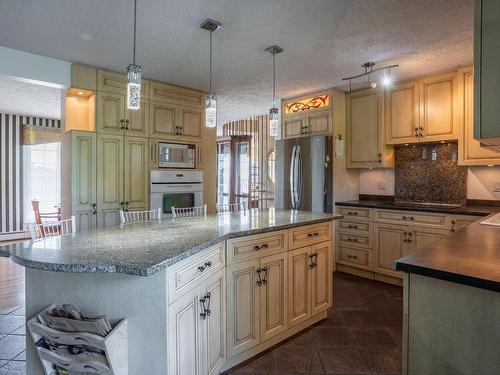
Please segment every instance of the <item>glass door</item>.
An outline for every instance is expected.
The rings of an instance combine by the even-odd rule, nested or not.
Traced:
[[[219,143],[218,146],[217,171],[217,202],[220,204],[226,205],[230,203],[231,195],[231,142],[227,142],[223,143]]]
[[[236,169],[235,200],[234,198],[235,203],[242,203],[246,204],[249,202],[251,181],[251,162],[250,141],[246,140],[242,140],[236,142]]]

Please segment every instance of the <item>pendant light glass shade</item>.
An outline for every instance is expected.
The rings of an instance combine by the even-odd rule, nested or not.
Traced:
[[[283,52],[282,48],[274,44],[273,46],[266,48],[265,51],[273,55],[273,60],[273,107],[269,111],[269,135],[273,137],[277,137],[279,130],[279,122],[280,118],[279,114],[279,110],[276,106],[276,63],[275,59],[277,54]]]
[[[217,100],[216,95],[212,94],[210,94],[205,96],[205,126],[209,128],[215,128],[217,125]]]
[[[273,137],[274,137],[278,136],[279,120],[279,109],[275,107],[274,107],[270,109],[269,114],[269,127],[270,125],[269,131],[269,135]]]
[[[141,79],[141,66],[136,65],[136,27],[137,5],[137,0],[134,0],[134,20],[133,43],[133,63],[127,66],[127,109],[132,110],[139,110],[140,108]]]
[[[131,63],[127,68],[127,77],[128,81],[127,86],[127,108],[132,110],[136,110],[140,109],[140,104],[141,82],[141,66],[136,65]]]

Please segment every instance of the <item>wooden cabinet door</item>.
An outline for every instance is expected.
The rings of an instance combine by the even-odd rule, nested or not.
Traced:
[[[206,375],[206,372],[200,372],[200,343],[202,335],[200,326],[201,322],[200,313],[200,290],[195,288],[179,299],[168,307],[168,317],[167,321],[168,333],[167,340],[168,352],[168,375]]]
[[[409,253],[421,250],[422,248],[435,242],[447,236],[450,232],[446,230],[426,229],[414,228],[409,232],[408,245],[406,249],[407,253],[403,255],[408,255]]]
[[[461,120],[462,127],[458,142],[459,151],[458,154],[458,163],[461,165],[500,165],[500,153],[481,146],[480,141],[474,139],[473,135],[474,131],[474,86],[473,88],[474,80],[472,66],[459,71],[459,79],[462,89],[463,97],[461,101],[462,106],[461,115]]]
[[[332,293],[331,288],[333,275],[331,271],[331,260],[330,256],[331,252],[331,242],[327,241],[319,244],[312,245],[311,250],[312,259],[314,266],[311,270],[312,275],[311,282],[311,304],[312,302],[311,312],[313,316],[317,314],[325,311],[331,306],[332,300]]]
[[[150,101],[150,114],[149,121],[150,137],[172,137],[174,134],[175,127],[178,126],[176,120],[176,110],[175,106],[160,102]]]
[[[141,102],[141,106],[139,110],[126,110],[126,120],[129,121],[127,126],[126,133],[129,136],[134,136],[147,137],[149,134],[149,101],[144,98]]]
[[[419,121],[419,108],[418,81],[413,81],[396,84],[386,93],[386,143],[391,144],[397,144],[414,143],[419,142],[420,138],[418,134],[420,124]]]
[[[308,246],[290,251],[288,253],[288,323],[289,327],[294,326],[310,318],[311,316],[311,264],[310,251],[311,247]]]
[[[123,200],[123,171],[124,167],[123,158],[123,136],[98,134],[97,141],[97,194],[98,226],[102,227],[119,224],[119,211],[122,207]]]
[[[331,125],[331,119],[330,110],[325,110],[327,111],[313,112],[307,115],[306,120],[306,129],[307,133],[311,135],[322,134],[326,134],[330,133]]]
[[[347,143],[346,147],[347,165],[348,168],[366,168],[389,167],[393,165],[392,155],[392,151],[385,149],[384,124],[384,97],[382,92],[372,89],[355,92],[348,94],[346,98],[347,122]]]
[[[209,306],[210,314],[201,322],[202,330],[201,335],[202,339],[200,353],[200,374],[214,375],[219,374],[219,370],[222,366],[225,358],[225,342],[226,338],[225,333],[226,320],[225,305],[225,271],[221,270],[205,282],[203,287],[203,291],[200,295],[200,299],[209,296],[209,305],[206,301],[205,306]]]
[[[123,134],[123,129],[125,117],[125,96],[120,94],[97,92],[97,98],[96,125],[97,133],[116,134]]]
[[[182,137],[201,138],[201,130],[203,125],[203,111],[199,109],[194,109],[182,107],[179,107],[179,114],[180,122],[179,129],[179,133]]]
[[[96,216],[95,212],[96,196],[96,158],[97,154],[96,145],[96,137],[95,133],[85,132],[73,132],[72,139],[71,172],[72,170],[72,198],[73,214],[75,217],[77,230],[80,231],[96,227]]]
[[[305,121],[305,116],[295,116],[293,117],[283,118],[283,122],[282,129],[283,138],[292,138],[299,137],[304,135]]]
[[[226,271],[227,283],[227,356],[229,358],[250,348],[260,343],[260,327],[259,323],[260,305],[260,299],[258,294],[257,275],[257,270],[259,267],[259,259],[228,266]]]
[[[130,137],[126,136],[124,145],[125,149],[124,172],[124,198],[127,208],[131,210],[146,210],[149,205],[149,182],[148,173],[149,169],[148,146],[148,138]]]
[[[409,231],[407,227],[394,225],[375,224],[374,229],[375,241],[374,264],[374,271],[383,274],[395,277],[402,277],[400,272],[394,270],[394,261],[402,257],[408,253],[408,244],[407,240]]]
[[[431,77],[420,80],[420,93],[421,103],[420,122],[423,129],[423,135],[420,140],[424,142],[458,139],[458,128],[456,116],[458,112],[458,103],[457,96],[458,96],[456,72]]]
[[[260,288],[260,312],[261,340],[263,341],[275,336],[287,329],[287,298],[286,294],[287,284],[287,252],[282,253],[261,258],[260,263],[260,267],[264,282]]]
[[[158,168],[158,145],[159,141],[158,140],[153,138],[149,138],[149,164],[150,168]]]

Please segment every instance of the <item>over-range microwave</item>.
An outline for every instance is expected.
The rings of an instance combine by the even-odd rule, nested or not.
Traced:
[[[158,153],[158,166],[161,168],[180,168],[184,169],[189,168],[195,168],[196,146],[191,144],[163,143],[159,143]]]

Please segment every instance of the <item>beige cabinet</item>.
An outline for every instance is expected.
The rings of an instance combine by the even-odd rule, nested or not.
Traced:
[[[380,224],[376,223],[374,226],[374,240],[375,244],[374,253],[374,271],[383,274],[395,277],[401,277],[401,273],[394,270],[394,261],[411,252],[409,229],[407,227],[396,225]]]
[[[305,135],[305,116],[301,115],[298,116],[283,118],[282,123],[283,121],[282,130],[283,138],[291,138],[300,137]]]
[[[461,165],[500,165],[500,153],[488,148],[481,147],[480,141],[474,139],[473,133],[474,129],[473,113],[474,109],[474,80],[472,66],[459,70],[459,83],[462,87],[461,110],[461,127],[458,142],[459,151],[458,152],[458,163]]]
[[[145,99],[141,99],[141,105],[139,110],[126,110],[125,112],[126,116],[125,121],[126,128],[125,129],[125,134],[129,136],[135,136],[146,137],[148,136],[149,122],[149,100]]]
[[[149,206],[149,178],[148,173],[149,169],[148,146],[148,138],[130,137],[124,137],[124,194],[125,208],[132,210],[146,210]]]
[[[387,91],[386,96],[386,144],[398,144],[413,143],[419,140],[419,136],[421,129],[420,123],[419,92],[419,86],[417,81],[410,81],[396,84]]]
[[[71,137],[72,146],[71,149],[71,162],[72,210],[72,215],[75,216],[77,231],[85,230],[96,227],[97,223],[96,216],[96,158],[97,154],[96,145],[96,134],[89,132],[72,132]]]
[[[179,375],[192,374],[207,375],[218,374],[225,358],[224,341],[225,332],[224,325],[224,272],[217,272],[213,277],[187,293],[168,307],[168,317],[167,321],[169,334],[167,338],[168,351],[168,373]]]
[[[200,139],[204,123],[204,111],[200,108],[182,106],[160,101],[152,101],[150,108],[150,137],[173,139],[172,137],[180,139]]]
[[[469,225],[477,221],[482,218],[484,217],[480,216],[462,215],[461,215],[458,215],[450,217],[450,219],[449,226],[450,224],[449,231],[452,232],[457,232],[462,230],[468,226]]]
[[[325,242],[289,251],[288,256],[288,294],[289,304],[288,323],[290,327],[294,326],[327,309],[331,306],[331,261],[330,257],[331,249],[331,241]]]
[[[406,249],[410,252],[415,252],[420,250],[424,247],[433,243],[443,238],[449,234],[449,231],[445,230],[432,229],[422,228],[413,227],[409,233],[409,243],[412,245]]]
[[[179,117],[179,123],[178,128],[176,134],[184,138],[200,138],[201,134],[201,130],[204,125],[204,113],[202,109],[184,107],[178,106]]]
[[[97,90],[101,92],[112,93],[120,94],[126,96],[127,92],[127,78],[126,74],[118,73],[109,71],[99,70],[97,72]],[[150,86],[150,81],[146,80],[141,80],[141,98],[146,100],[149,96]]]
[[[150,104],[150,137],[170,137],[174,135],[174,131],[177,123],[176,116],[176,110],[175,106],[161,102],[151,101]]]
[[[346,97],[346,124],[347,128],[346,147],[347,168],[368,168],[389,167],[393,167],[393,150],[385,146],[384,105],[384,95],[382,91],[371,89],[349,93]]]

